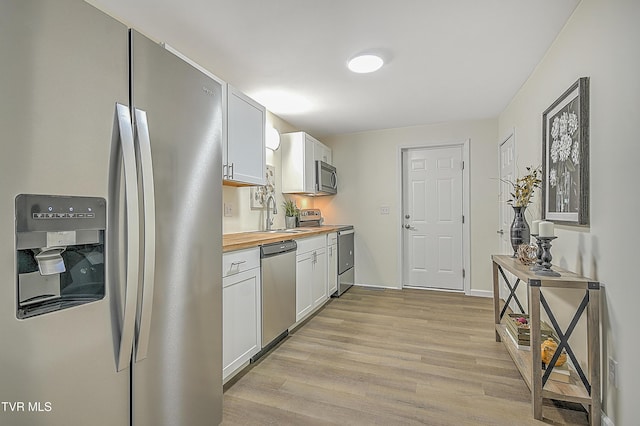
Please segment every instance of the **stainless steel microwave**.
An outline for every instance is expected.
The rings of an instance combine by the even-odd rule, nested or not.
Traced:
[[[335,167],[325,162],[318,160],[316,163],[316,195],[331,195],[337,193],[337,173]]]

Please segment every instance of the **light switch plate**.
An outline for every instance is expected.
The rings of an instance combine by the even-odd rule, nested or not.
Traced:
[[[227,217],[232,217],[233,215],[233,205],[230,203],[224,203],[224,216]]]
[[[383,215],[389,215],[390,213],[390,207],[388,206],[380,206],[380,214]]]

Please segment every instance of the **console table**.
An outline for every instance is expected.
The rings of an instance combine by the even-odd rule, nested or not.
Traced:
[[[554,271],[561,273],[560,277],[545,277],[537,275],[517,259],[507,255],[492,255],[494,312],[495,320],[496,342],[503,342],[531,392],[533,415],[535,419],[542,420],[542,402],[543,398],[581,403],[590,406],[589,417],[591,426],[601,425],[601,394],[599,319],[600,284],[568,271],[553,266]],[[507,333],[506,326],[501,321],[507,310],[509,303],[513,298],[521,311],[525,313],[516,293],[517,287],[522,282],[527,284],[530,325],[530,351],[518,349]],[[544,288],[566,288],[584,292],[584,296],[566,330],[562,330],[543,294]],[[557,351],[546,370],[542,370],[540,325],[541,321],[541,305],[551,322],[556,335],[560,340]],[[587,319],[588,369],[588,377],[583,371],[568,341],[578,321],[585,311]],[[553,365],[564,348],[576,371],[571,373],[570,384],[548,379]],[[505,281],[510,293],[502,306],[499,291],[500,276]],[[504,272],[509,272],[516,277],[515,282],[511,283]]]

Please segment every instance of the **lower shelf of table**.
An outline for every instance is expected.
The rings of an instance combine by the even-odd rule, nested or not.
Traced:
[[[569,383],[565,383],[549,379],[542,390],[542,398],[552,399],[586,404],[591,405],[591,398],[581,381],[573,371]],[[505,325],[500,325],[496,324],[496,330],[524,380],[530,390],[532,390],[532,355],[531,351],[523,350],[518,349],[509,335]],[[541,376],[544,372],[540,367]]]

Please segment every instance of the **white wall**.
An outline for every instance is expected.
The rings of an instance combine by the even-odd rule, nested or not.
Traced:
[[[579,77],[590,76],[590,228],[559,227],[552,251],[555,263],[604,283],[602,308],[603,320],[603,410],[616,425],[629,425],[638,423],[637,394],[640,381],[640,369],[634,361],[640,348],[636,310],[640,295],[640,287],[632,266],[637,259],[637,239],[640,235],[634,218],[640,207],[636,169],[640,154],[637,125],[640,114],[640,3],[636,0],[582,0],[563,30],[533,74],[499,118],[499,130],[501,137],[515,127],[519,167],[541,163],[542,112]],[[611,356],[619,361],[620,379],[618,390],[607,383],[606,356]]]
[[[338,224],[353,224],[356,229],[356,283],[397,288],[401,288],[398,255],[402,233],[399,220],[401,211],[399,192],[401,185],[401,172],[398,161],[399,147],[408,146],[432,146],[444,143],[470,141],[470,178],[471,208],[470,215],[471,237],[471,289],[489,292],[491,288],[490,256],[497,247],[496,231],[498,222],[494,207],[497,196],[497,119],[437,124],[340,135],[322,140],[333,149],[333,158],[339,174],[339,193],[332,197],[318,197],[315,201],[315,206],[321,208],[327,223]],[[390,215],[380,215],[380,206],[390,206]]]

